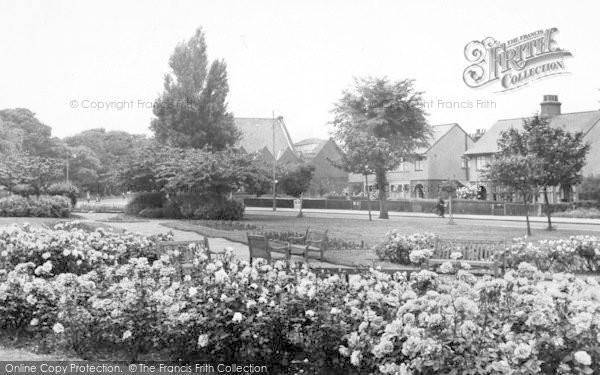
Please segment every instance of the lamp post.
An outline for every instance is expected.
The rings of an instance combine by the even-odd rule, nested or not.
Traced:
[[[366,165],[365,168],[365,192],[367,197],[368,207],[369,221],[372,221],[371,205],[369,188],[368,179],[368,165]]]
[[[272,210],[276,212],[276,186],[277,182],[276,177],[276,168],[277,158],[275,148],[275,121],[274,110],[272,113],[272,145],[273,157],[272,180],[273,199],[272,206]]]

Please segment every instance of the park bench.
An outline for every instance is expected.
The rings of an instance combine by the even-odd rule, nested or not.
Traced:
[[[250,262],[251,264],[254,258],[264,258],[270,263],[272,259],[272,253],[279,253],[284,254],[287,261],[290,261],[291,253],[290,244],[288,243],[279,244],[269,240],[266,236],[262,235],[253,234],[247,233],[248,245],[250,256]]]
[[[504,256],[506,249],[506,240],[472,240],[450,239],[444,239],[436,238],[433,255],[425,264],[427,268],[447,262],[455,263],[466,263],[479,270],[490,271],[496,276],[500,275],[500,270],[504,271]],[[455,261],[451,258],[451,254],[459,251],[463,256]]]
[[[193,272],[194,266],[193,262],[197,255],[198,247],[190,247],[190,245],[195,244],[199,245],[206,250],[206,254],[209,260],[217,260],[224,259],[225,252],[217,252],[210,250],[208,239],[206,236],[200,241],[161,241],[157,243],[157,255],[159,256],[163,254],[170,253],[174,255],[178,260],[177,265],[178,271],[181,277],[182,278],[187,275],[193,276]]]
[[[291,247],[292,251],[297,250],[307,259],[310,252],[319,252],[319,258],[322,262],[324,259],[324,253],[327,248],[327,244],[328,240],[327,236],[328,230],[321,231],[308,228],[303,236],[290,237],[289,239],[292,244]]]

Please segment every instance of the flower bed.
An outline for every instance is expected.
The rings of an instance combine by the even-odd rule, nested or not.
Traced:
[[[69,216],[70,210],[70,201],[67,197],[42,195],[38,196],[23,197],[19,195],[11,195],[0,199],[0,216],[11,217],[56,217],[60,218]]]
[[[543,240],[536,242],[527,242],[522,238],[515,238],[507,253],[507,265],[511,267],[516,266],[522,262],[527,262],[533,264],[542,271],[559,272],[581,272],[600,273],[600,238],[593,236],[580,236],[572,236],[567,239],[553,240]]]
[[[600,371],[600,290],[597,282],[559,274],[552,283],[542,282],[540,272],[524,262],[502,279],[477,278],[462,269],[454,276],[441,276],[428,270],[415,273],[408,279],[399,274],[392,276],[373,270],[345,281],[336,276],[320,279],[304,266],[276,262],[271,266],[260,260],[252,264],[232,258],[230,251],[224,260],[209,261],[203,249],[197,248],[194,276],[181,278],[177,271],[177,254],[165,254],[152,263],[143,257],[115,257],[115,262],[94,262],[92,271],[78,275],[57,272],[58,267],[52,267],[53,276],[36,274],[37,262],[14,264],[0,285],[0,321],[5,332],[19,332],[36,336],[49,347],[67,346],[84,352],[86,359],[100,348],[107,348],[114,358],[137,359],[150,357],[186,362],[260,363],[268,365],[272,373],[295,373],[293,368],[287,372],[293,360],[304,360],[305,373],[340,374],[431,374],[438,373],[519,374],[544,373],[585,374]],[[107,242],[106,246],[120,255],[119,244],[129,242],[118,235],[84,234],[75,229],[72,236],[80,239],[82,248],[91,245],[99,235]],[[29,248],[37,247],[29,238],[20,241]],[[138,238],[140,248],[145,240]],[[14,236],[29,236],[18,232]]]

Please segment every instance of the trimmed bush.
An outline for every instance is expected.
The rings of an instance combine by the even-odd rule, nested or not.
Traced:
[[[52,196],[42,195],[38,197],[31,197],[27,198],[18,195],[15,195],[0,199],[0,216],[9,217],[68,217],[70,212],[70,202],[68,198],[60,196]]]
[[[18,184],[13,187],[12,192],[21,196],[26,197],[35,194],[35,190],[34,189],[31,185],[27,184]]]
[[[143,210],[147,208],[160,208],[164,205],[166,201],[166,197],[164,192],[141,192],[136,194],[132,200],[126,205],[125,212],[130,215],[137,215]]]
[[[223,201],[216,201],[208,202],[194,212],[194,219],[217,220],[239,220],[243,218],[244,208],[243,204],[234,200],[227,200]]]
[[[77,196],[79,193],[79,189],[75,185],[64,182],[60,183],[56,183],[51,185],[45,190],[48,195],[54,196],[56,195],[65,196],[69,198],[73,207],[75,207],[77,203]]]

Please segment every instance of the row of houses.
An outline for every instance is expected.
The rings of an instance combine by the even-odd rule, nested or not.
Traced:
[[[441,193],[441,187],[450,179],[464,185],[471,184],[477,185],[483,199],[500,201],[511,200],[515,197],[503,189],[486,180],[482,173],[498,150],[497,142],[502,132],[511,128],[522,129],[524,117],[499,120],[485,131],[479,130],[471,136],[458,124],[454,123],[433,126],[433,133],[428,146],[417,150],[418,157],[412,160],[403,161],[395,171],[389,172],[387,178],[389,185],[387,189],[390,199],[411,198],[437,198]],[[312,138],[293,143],[282,118],[274,119],[258,119],[236,118],[236,124],[242,132],[241,148],[248,152],[257,152],[268,161],[275,159],[278,163],[296,162],[301,160],[315,165],[315,173],[313,195],[322,186],[324,191],[339,191],[345,187],[352,187],[356,190],[366,190],[365,176],[347,173],[333,166],[332,162],[340,159],[340,150],[332,140]],[[556,95],[545,95],[540,105],[540,115],[548,118],[550,126],[563,128],[571,132],[582,131],[585,135],[584,139],[591,146],[583,172],[584,176],[596,175],[600,173],[600,110],[571,113],[561,113],[561,105]],[[551,202],[570,201],[577,199],[576,187],[565,185],[556,187],[550,191]],[[369,176],[368,180],[374,182],[374,176]]]

